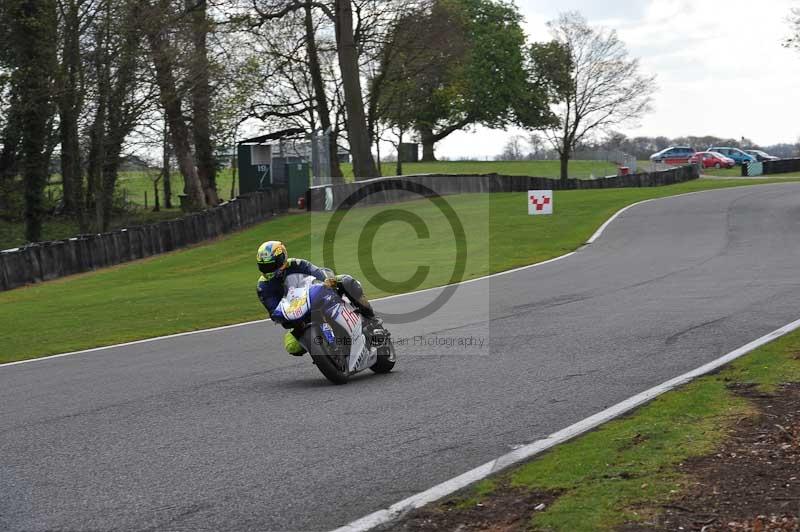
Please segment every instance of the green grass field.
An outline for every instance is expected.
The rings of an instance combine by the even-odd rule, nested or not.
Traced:
[[[254,265],[255,250],[264,239],[283,239],[293,256],[317,259],[328,214],[285,216],[198,247],[108,269],[0,293],[0,320],[4,331],[0,362],[5,362],[262,318],[265,313],[255,296],[256,271]],[[615,211],[636,201],[687,192],[744,185],[751,181],[700,180],[667,187],[556,192],[556,216],[534,218],[527,215],[525,194],[465,195],[446,197],[464,226],[469,253],[464,278],[471,278],[549,259],[578,248]],[[379,229],[372,254],[376,258],[376,270],[405,290],[418,286],[402,282],[421,265],[431,267],[431,273],[418,288],[442,285],[450,281],[455,242],[446,220],[427,200],[354,210],[345,219],[336,242],[336,270],[364,278],[359,263],[369,252],[356,253],[358,236],[371,218],[384,211],[399,209],[413,213],[428,221],[430,236],[420,239],[406,223],[390,222]],[[370,297],[386,296],[390,291],[377,289],[367,278],[366,283]]]

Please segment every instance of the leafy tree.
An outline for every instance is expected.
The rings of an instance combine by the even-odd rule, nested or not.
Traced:
[[[515,104],[528,95],[523,51],[526,38],[521,27],[521,15],[512,3],[499,0],[433,0],[430,7],[420,12],[411,13],[403,24],[399,24],[390,44],[396,59],[384,66],[397,72],[422,73],[413,78],[415,85],[410,94],[415,110],[414,124],[423,145],[423,160],[435,160],[434,145],[454,132],[476,124],[492,127],[501,127],[513,122]],[[407,81],[396,75],[390,75],[388,92],[407,92]],[[429,53],[420,53],[420,48],[430,42]]]
[[[371,78],[369,84],[369,93],[372,121],[381,122],[397,133],[396,147],[403,143],[405,134],[414,128],[419,116],[420,102],[429,101],[432,97],[437,98],[436,105],[443,110],[449,103],[449,94],[437,91],[448,74],[447,60],[458,61],[465,55],[467,46],[461,18],[455,11],[443,3],[439,2],[410,10],[396,21],[390,40],[382,47],[376,72]],[[398,152],[397,173],[402,174],[402,158]]]

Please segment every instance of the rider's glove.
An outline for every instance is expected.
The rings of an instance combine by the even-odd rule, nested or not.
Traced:
[[[338,280],[334,277],[329,278],[325,279],[324,284],[327,288],[334,289],[338,286]]]

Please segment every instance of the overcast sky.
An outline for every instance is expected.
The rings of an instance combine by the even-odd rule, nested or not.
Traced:
[[[796,141],[800,135],[800,52],[783,48],[781,44],[790,33],[788,19],[792,7],[800,7],[800,0],[516,0],[517,4],[526,20],[525,28],[531,41],[549,40],[546,22],[566,10],[579,10],[591,23],[616,29],[632,55],[640,58],[643,73],[656,75],[659,89],[654,98],[654,111],[642,119],[639,127],[620,128],[625,134],[657,136],[710,135],[737,138],[745,136],[762,145]],[[519,131],[491,131],[478,127],[473,133],[454,133],[438,145],[437,154],[454,158],[461,156],[491,158],[500,153],[508,138]]]

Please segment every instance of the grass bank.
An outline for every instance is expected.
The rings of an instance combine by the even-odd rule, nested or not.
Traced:
[[[525,464],[482,482],[451,499],[423,509],[398,526],[398,530],[411,530],[424,521],[431,530],[439,528],[471,530],[477,519],[485,529],[513,520],[517,530],[539,530],[572,532],[614,530],[627,523],[650,522],[672,501],[684,496],[694,479],[682,464],[688,460],[714,453],[741,419],[757,415],[750,401],[734,391],[742,387],[755,387],[762,392],[773,392],[779,383],[800,381],[800,332],[795,332],[761,348],[729,365],[719,373],[703,377],[677,390],[665,394],[628,416],[606,424],[592,432],[560,446]],[[531,501],[522,507],[514,501]],[[490,508],[489,517],[480,508]]]
[[[330,215],[322,213],[281,217],[205,245],[112,268],[0,293],[0,320],[3,342],[0,352],[0,363],[263,318],[265,313],[256,299],[254,289],[257,276],[253,262],[256,248],[263,240],[280,239],[288,245],[291,255],[319,261],[323,235]],[[559,191],[555,195],[556,215],[549,217],[527,216],[525,194],[462,195],[445,198],[463,225],[468,253],[463,278],[468,279],[546,260],[576,249],[616,210],[640,200],[702,190],[766,183],[762,181],[701,180],[660,188]],[[335,244],[336,269],[363,278],[371,297],[446,284],[450,279],[456,243],[448,221],[428,200],[392,206],[355,209],[345,218]],[[393,220],[377,228],[373,245],[359,248],[359,238],[365,227],[377,227],[374,216],[397,209],[414,214],[427,223],[428,234],[417,234],[409,224]],[[420,266],[431,268],[428,275],[413,282],[407,280]],[[395,285],[369,281],[376,270]],[[364,260],[374,256],[374,267]]]

